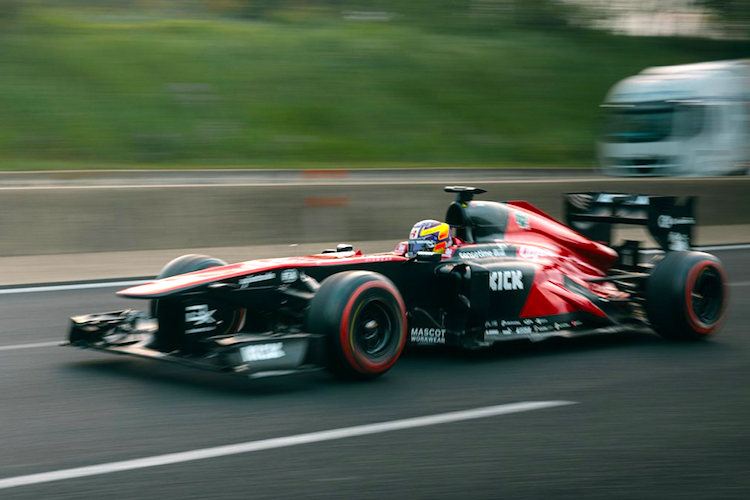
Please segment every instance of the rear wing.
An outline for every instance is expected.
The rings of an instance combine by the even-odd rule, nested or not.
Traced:
[[[566,223],[572,228],[592,240],[599,241],[611,246],[611,230],[613,224],[625,224],[646,226],[650,234],[663,250],[668,251],[690,250],[692,241],[692,229],[696,222],[694,215],[696,196],[683,197],[638,195],[618,193],[582,192],[564,194]]]

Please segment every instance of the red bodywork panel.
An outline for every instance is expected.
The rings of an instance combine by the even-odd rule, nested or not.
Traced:
[[[580,234],[559,222],[547,214],[525,201],[513,201],[506,203],[516,210],[522,212],[532,221],[529,229],[518,228],[515,217],[511,217],[506,232],[506,238],[513,239],[517,238],[526,241],[553,242],[557,244],[560,254],[575,255],[582,261],[592,265],[601,271],[605,271],[611,268],[617,260],[617,253],[605,245],[593,241]]]
[[[617,253],[612,249],[602,244],[592,241],[557,221],[547,214],[527,202],[521,201],[514,201],[506,203],[515,211],[522,213],[529,221],[527,228],[518,227],[516,216],[511,216],[506,231],[506,241],[535,248],[547,250],[536,259],[541,270],[535,276],[534,284],[520,317],[528,318],[580,311],[584,311],[599,317],[606,317],[605,313],[584,296],[573,292],[563,286],[563,275],[569,278],[600,296],[606,297],[619,294],[618,290],[610,284],[593,286],[585,279],[604,276],[617,260]]]
[[[503,239],[494,241],[499,246],[514,246],[516,261],[533,264],[535,270],[533,283],[521,312],[521,318],[532,318],[578,312],[585,312],[598,317],[606,317],[605,313],[584,295],[566,286],[566,279],[597,296],[605,298],[623,296],[613,285],[606,283],[591,283],[586,279],[603,277],[617,260],[617,254],[613,249],[584,237],[526,202],[507,202],[509,216]],[[402,241],[394,252],[369,255],[353,252],[326,253],[308,256],[261,259],[209,269],[163,279],[122,290],[117,294],[130,298],[153,299],[183,292],[215,282],[224,282],[245,276],[287,268],[305,268],[325,266],[344,266],[356,269],[358,265],[380,262],[403,262],[409,260],[406,256],[406,244]],[[467,249],[473,246],[455,238],[454,245],[445,252],[444,260],[451,259],[457,248]],[[494,245],[485,241],[479,245]]]
[[[389,261],[408,261],[406,257],[391,253],[364,255],[359,251],[351,252],[327,253],[307,256],[261,259],[198,271],[158,280],[119,291],[118,295],[133,298],[156,298],[215,282],[219,282],[243,276],[285,268],[299,268],[332,265],[353,265]]]

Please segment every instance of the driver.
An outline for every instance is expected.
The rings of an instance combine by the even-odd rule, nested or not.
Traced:
[[[443,254],[447,248],[453,244],[453,239],[450,234],[450,226],[446,223],[435,220],[428,219],[416,223],[411,230],[408,241],[407,256],[416,256],[417,252],[431,252]]]

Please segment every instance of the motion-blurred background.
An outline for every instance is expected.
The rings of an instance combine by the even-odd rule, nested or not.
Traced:
[[[746,500],[749,496],[750,346],[750,177],[634,178],[604,176],[593,169],[601,158],[635,176],[633,167],[662,168],[685,158],[722,159],[742,145],[738,132],[750,133],[750,89],[723,84],[750,64],[734,63],[615,85],[649,67],[750,58],[750,0],[0,0],[0,496],[3,500],[320,498],[394,499],[455,498]],[[418,220],[443,217],[452,197],[441,190],[448,183],[486,188],[485,200],[525,200],[562,221],[562,193],[585,191],[698,196],[693,242],[722,259],[731,285],[730,316],[715,342],[668,343],[647,332],[513,345],[478,355],[447,352],[410,353],[376,384],[343,384],[322,374],[251,381],[59,347],[75,314],[149,307],[148,303],[115,297],[116,290],[157,274],[166,263],[183,254],[208,254],[229,262],[314,253],[347,242],[366,252],[391,251]],[[564,400],[578,405],[129,471],[96,467],[121,461],[518,402]],[[27,475],[91,466],[112,474],[85,478],[64,473],[51,483],[26,483]],[[615,236],[643,240],[647,233],[631,226]],[[664,97],[691,88],[686,100]]]
[[[143,167],[334,167],[430,165],[592,167],[601,126],[600,105],[612,84],[647,67],[746,57],[750,54],[750,2],[743,0],[187,0],[0,0],[0,168],[13,170]]]

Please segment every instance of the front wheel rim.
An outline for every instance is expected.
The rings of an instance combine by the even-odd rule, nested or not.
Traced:
[[[699,321],[705,324],[710,325],[714,323],[719,319],[723,300],[723,286],[721,276],[717,270],[708,266],[701,270],[695,281],[690,297],[692,309]]]
[[[390,346],[392,340],[395,336],[394,327],[395,323],[389,308],[385,303],[379,300],[372,300],[363,304],[355,321],[353,339],[359,350],[371,358],[376,358],[381,356],[387,352]]]

